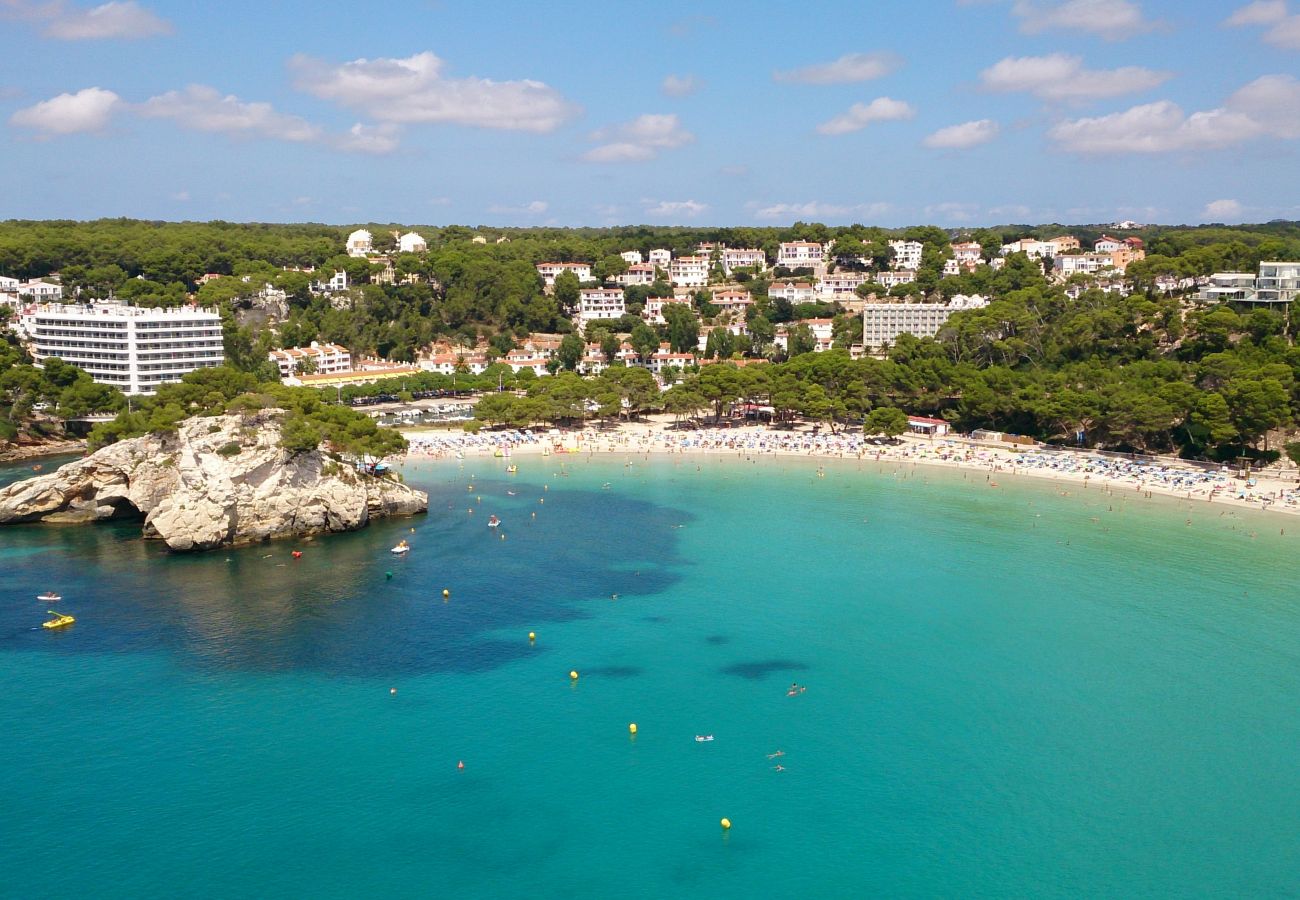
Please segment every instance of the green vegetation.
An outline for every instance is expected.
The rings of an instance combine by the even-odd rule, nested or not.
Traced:
[[[88,374],[56,358],[48,359],[43,368],[35,367],[10,332],[4,332],[0,340],[0,441],[14,442],[24,435],[30,439],[59,437],[64,429],[60,420],[96,413],[117,411],[125,406],[124,396],[113,388],[95,383]]]
[[[161,386],[155,396],[141,399],[132,411],[121,412],[113,421],[96,426],[89,437],[91,450],[143,434],[175,431],[182,421],[192,416],[208,416],[265,410],[282,410],[281,446],[291,452],[307,452],[322,445],[335,454],[385,456],[397,454],[406,449],[406,440],[394,430],[379,427],[370,417],[344,406],[324,402],[319,392],[310,389],[286,387],[278,383],[258,383],[254,376],[225,367],[198,370],[188,374],[178,383]],[[222,456],[239,453],[239,444],[231,442],[218,451]]]
[[[984,294],[991,305],[957,314],[936,340],[901,338],[884,359],[849,360],[843,349],[816,354],[803,317],[832,317],[837,349],[858,341],[860,323],[836,305],[798,304],[768,297],[769,278],[748,272],[741,280],[754,296],[747,339],[712,330],[704,357],[771,356],[772,366],[690,368],[661,401],[673,414],[718,413],[739,398],[773,406],[780,421],[799,413],[835,428],[863,423],[873,411],[887,407],[944,417],[962,429],[985,427],[1069,443],[1222,458],[1272,455],[1266,435],[1292,426],[1300,409],[1297,311],[1198,306],[1156,290],[1158,276],[1201,277],[1220,270],[1252,270],[1264,259],[1300,259],[1300,223],[1285,222],[1246,227],[1150,228],[1141,231],[1149,256],[1129,268],[1131,296],[1086,289],[1075,299],[1044,276],[1041,264],[1016,254],[998,272],[989,267],[945,279],[941,272],[954,236],[975,240],[989,256],[1011,239],[1072,233],[1086,246],[1101,233],[1096,228],[1004,226],[955,235],[930,226],[895,230],[799,223],[787,228],[417,229],[430,242],[427,254],[392,256],[396,284],[378,284],[378,266],[340,254],[349,227],[102,220],[94,222],[0,222],[0,272],[24,278],[61,269],[66,286],[87,296],[116,295],[142,304],[176,304],[190,291],[225,312],[227,362],[252,376],[254,396],[270,395],[267,348],[327,339],[363,354],[408,361],[435,339],[488,344],[492,356],[504,355],[532,330],[567,334],[579,284],[566,275],[548,296],[533,266],[540,261],[587,261],[601,277],[622,270],[622,250],[692,252],[701,240],[762,249],[773,259],[780,240],[837,241],[834,266],[870,272],[890,263],[889,239],[918,240],[924,245],[917,281],[888,292],[899,297]],[[402,391],[509,388],[523,393],[491,421],[579,421],[654,408],[628,396],[628,385],[598,380],[584,382],[582,402],[569,378],[550,386],[495,365],[482,375],[429,375],[337,392],[344,398]],[[692,305],[668,304],[667,324],[652,329],[635,318],[647,298],[672,292],[659,282],[627,290],[629,316],[591,335],[611,359],[623,334],[643,358],[667,340],[677,350],[694,349],[699,327],[718,312],[703,291]],[[120,397],[25,370],[0,360],[0,435],[30,421],[30,407],[45,402],[66,410],[117,409]],[[212,409],[168,389],[114,426],[122,433],[170,427],[190,412]],[[298,449],[319,442],[348,445],[348,428],[306,412],[289,426],[289,443]],[[330,299],[307,290],[313,276],[284,266],[346,269],[356,289]],[[252,295],[269,285],[285,292],[288,315],[268,320]],[[582,356],[576,339],[564,341],[557,365],[570,371]],[[775,325],[791,323],[787,353],[774,351]],[[370,224],[380,249],[390,249],[392,225]],[[233,276],[197,286],[206,271]]]

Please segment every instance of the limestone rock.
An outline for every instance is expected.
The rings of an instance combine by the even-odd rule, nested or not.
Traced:
[[[280,537],[353,530],[363,527],[373,518],[427,512],[428,496],[389,477],[368,477],[318,451],[290,454],[279,447],[280,433],[276,410],[251,414],[188,419],[174,433],[149,435],[116,443],[56,471],[0,489],[0,524],[27,522],[75,524],[128,516],[144,516],[143,536],[164,540],[173,551],[202,550]]]

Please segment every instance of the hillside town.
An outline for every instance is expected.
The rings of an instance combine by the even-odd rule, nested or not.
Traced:
[[[1137,289],[1127,270],[1147,256],[1143,237],[1102,232],[1086,245],[1073,235],[1026,236],[998,245],[953,232],[945,243],[902,238],[865,244],[851,237],[781,241],[770,251],[703,240],[685,254],[661,247],[621,250],[613,264],[574,259],[538,261],[533,265],[542,293],[555,302],[567,328],[515,334],[508,347],[480,336],[473,343],[437,337],[408,359],[392,359],[323,339],[294,344],[281,326],[289,307],[289,293],[269,278],[209,272],[196,279],[195,290],[174,306],[142,306],[80,286],[67,297],[58,272],[27,280],[0,276],[0,305],[12,309],[12,325],[37,363],[55,356],[129,395],[146,395],[194,370],[222,365],[226,358],[222,309],[203,300],[217,286],[257,311],[267,361],[286,384],[331,388],[423,373],[480,375],[495,365],[541,378],[563,369],[596,376],[613,366],[645,367],[665,389],[685,373],[707,362],[781,359],[842,348],[853,358],[885,357],[903,336],[932,339],[943,331],[953,316],[985,309],[996,296],[959,292],[962,277],[1015,265],[1030,266],[1075,298],[1090,290],[1125,293]],[[439,284],[421,261],[431,244],[417,231],[387,233],[382,250],[371,231],[362,227],[348,234],[341,250],[352,267],[283,266],[281,271],[305,278],[308,293],[345,315],[356,307],[359,285]],[[1300,262],[1264,261],[1256,272],[1222,272],[1200,277],[1156,276],[1145,289],[1194,303],[1224,303],[1285,309],[1296,298]],[[489,238],[475,233],[468,243],[485,246]]]

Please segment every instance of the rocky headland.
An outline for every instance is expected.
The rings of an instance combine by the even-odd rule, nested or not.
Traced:
[[[427,513],[428,497],[392,476],[369,476],[319,450],[292,452],[280,447],[282,415],[276,409],[253,413],[190,418],[175,431],[122,440],[48,474],[0,488],[0,524],[28,523],[77,524],[124,518],[142,518],[143,537],[162,540],[175,551],[207,550],[276,538],[356,530],[375,518]]]

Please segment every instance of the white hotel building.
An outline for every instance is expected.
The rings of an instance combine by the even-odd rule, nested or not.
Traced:
[[[161,383],[178,382],[184,374],[199,368],[221,366],[224,360],[221,319],[217,310],[187,307],[158,309],[109,304],[88,306],[49,304],[35,306],[21,317],[21,326],[30,343],[29,348],[37,364],[52,356],[85,370],[96,382],[111,385],[130,395],[153,394]]]
[[[979,295],[971,296],[957,295],[948,303],[869,303],[864,305],[863,318],[864,329],[863,342],[868,349],[874,350],[893,345],[900,334],[911,334],[919,338],[936,335],[953,313],[963,310],[979,308],[987,305],[988,301]]]

